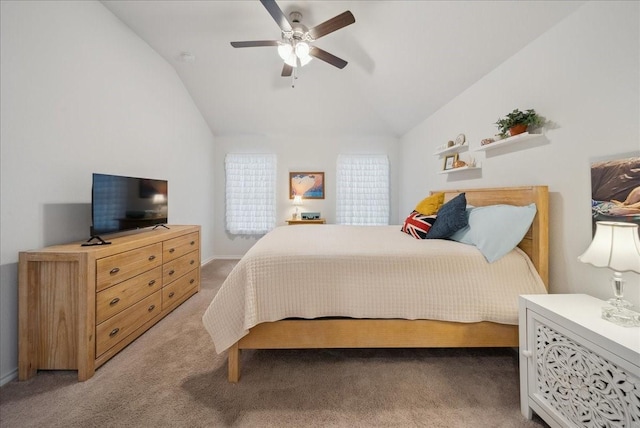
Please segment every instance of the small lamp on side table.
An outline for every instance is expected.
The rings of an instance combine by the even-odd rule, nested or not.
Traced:
[[[292,217],[295,221],[296,220],[299,218],[299,207],[302,206],[302,196],[300,195],[295,195],[293,199],[293,204],[295,207],[295,212]]]
[[[640,273],[640,241],[637,224],[621,222],[612,222],[598,221],[596,225],[596,232],[592,242],[585,252],[578,257],[579,261],[598,267],[606,267],[615,271],[612,280],[615,297],[608,300],[609,306],[602,307],[602,317],[607,320],[619,325],[627,327],[640,327],[640,313],[630,310],[631,303],[623,299],[623,291],[624,281],[620,272],[633,272]]]

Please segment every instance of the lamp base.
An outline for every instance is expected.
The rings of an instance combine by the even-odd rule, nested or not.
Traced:
[[[640,313],[631,310],[624,307],[606,306],[602,306],[602,318],[620,326],[627,327],[640,327]]]

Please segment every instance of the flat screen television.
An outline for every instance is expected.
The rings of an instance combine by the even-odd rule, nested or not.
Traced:
[[[101,235],[147,227],[166,224],[168,220],[168,182],[165,180],[122,176],[94,173],[92,179],[92,224],[90,232],[93,240]]]

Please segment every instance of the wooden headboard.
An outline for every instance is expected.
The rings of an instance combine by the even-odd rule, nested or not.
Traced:
[[[499,204],[506,204],[520,206],[524,206],[532,203],[536,204],[537,212],[529,230],[518,246],[528,255],[548,290],[549,263],[548,222],[548,186],[524,186],[522,187],[484,188],[472,189],[438,190],[431,191],[431,194],[441,192],[445,193],[445,202],[464,192],[468,204],[476,207]]]

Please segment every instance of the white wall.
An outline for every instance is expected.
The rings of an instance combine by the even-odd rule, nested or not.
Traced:
[[[590,161],[597,158],[640,151],[640,2],[589,2],[482,79],[402,138],[402,167],[400,201],[400,216],[407,214],[429,189],[464,188],[547,184],[550,191],[550,288],[553,293],[586,293],[602,298],[612,297],[609,282],[611,271],[582,264],[576,260],[591,242],[590,189]],[[553,122],[542,142],[534,142],[530,148],[520,146],[495,152],[477,152],[472,154],[482,166],[481,173],[463,172],[452,175],[436,175],[442,168],[442,159],[433,156],[436,147],[464,132],[473,148],[497,131],[493,123],[514,108],[532,108]],[[626,295],[636,306],[640,301],[640,276],[628,272]],[[422,181],[422,187],[407,185]]]
[[[298,171],[305,172],[325,172],[325,200],[304,200],[304,204],[300,211],[320,211],[322,216],[330,223],[335,223],[335,173],[338,154],[387,154],[390,164],[391,202],[390,224],[398,223],[397,205],[399,166],[399,141],[392,137],[382,137],[324,136],[320,137],[300,136],[266,136],[252,135],[240,137],[216,137],[215,185],[214,198],[215,213],[214,252],[216,257],[225,258],[241,257],[255,242],[260,236],[250,236],[230,235],[225,229],[225,191],[224,158],[227,153],[276,153],[278,165],[277,180],[277,211],[278,225],[284,225],[286,219],[290,219],[295,210],[288,196],[289,188],[288,181],[290,172]]]
[[[212,257],[213,191],[213,136],[173,68],[98,2],[79,1],[7,2],[1,2],[1,130],[0,149],[1,157],[0,366],[0,384],[16,376],[17,358],[17,259],[20,251],[89,237],[92,172],[98,172],[167,179],[169,183],[169,221],[175,224],[201,224],[203,228],[202,259]]]

